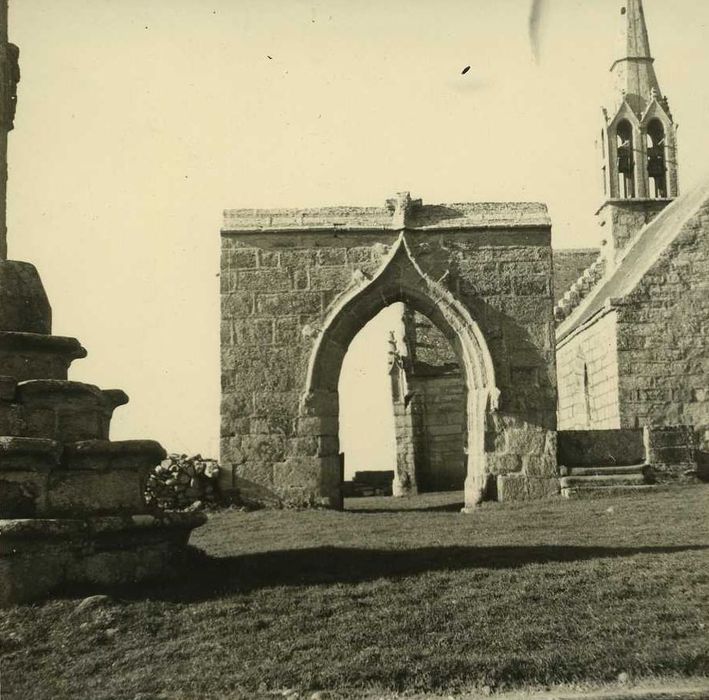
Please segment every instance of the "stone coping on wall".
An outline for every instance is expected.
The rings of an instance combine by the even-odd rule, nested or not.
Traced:
[[[303,231],[311,232],[340,230],[357,231],[392,231],[401,229],[391,210],[385,207],[327,207],[323,208],[293,209],[226,209],[223,213],[222,234]],[[514,228],[547,228],[552,226],[546,204],[530,202],[475,202],[415,206],[407,214],[405,229],[416,230]]]
[[[101,469],[124,469],[141,468],[146,464],[153,467],[166,457],[166,451],[158,442],[151,440],[108,441],[104,440],[87,440],[66,445],[62,460],[63,467],[69,469],[88,469],[92,470]]]

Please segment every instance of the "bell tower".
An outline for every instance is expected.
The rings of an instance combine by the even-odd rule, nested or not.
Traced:
[[[601,163],[604,202],[597,213],[600,225],[606,227],[607,254],[612,264],[638,231],[678,195],[676,127],[666,98],[660,88],[651,54],[642,0],[621,0],[619,11],[621,22],[621,41],[617,56],[610,69],[613,80],[612,95],[603,109],[599,147]]]

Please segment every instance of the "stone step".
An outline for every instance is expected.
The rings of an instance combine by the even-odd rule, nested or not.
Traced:
[[[645,476],[641,473],[639,474],[625,474],[611,475],[589,476],[568,476],[560,478],[560,484],[562,488],[581,488],[599,486],[626,486],[641,485],[645,483]]]
[[[607,486],[566,487],[561,489],[561,495],[566,498],[573,499],[587,499],[602,498],[612,496],[639,494],[650,493],[657,489],[656,485],[643,484],[639,485]]]
[[[167,456],[164,448],[157,442],[150,440],[133,440],[119,441],[97,440],[88,440],[66,445],[61,459],[62,469],[77,470],[106,471],[111,469],[122,470],[148,470],[159,464]]]
[[[41,379],[20,382],[13,386],[11,382],[5,381],[1,383],[3,394],[0,398],[0,435],[53,439],[65,443],[96,439],[107,440],[109,433],[109,426],[114,409],[128,401],[126,394],[119,390],[102,390],[93,385],[67,380]]]
[[[116,515],[126,513],[144,513],[147,509],[144,498],[145,484],[149,471],[165,457],[165,451],[157,442],[146,440],[110,442],[106,440],[89,440],[62,446],[59,442],[45,439],[8,437],[0,437],[0,482],[4,485],[0,491],[0,519],[17,518],[86,517],[93,515]]]
[[[0,367],[2,367],[2,374],[13,378],[17,381],[36,379],[66,379],[69,366],[73,360],[86,357],[87,352],[75,338],[55,336],[33,333],[0,331]]]
[[[562,476],[604,476],[645,474],[650,466],[646,464],[636,464],[638,465],[612,466],[603,465],[584,467],[570,467],[560,466]]]

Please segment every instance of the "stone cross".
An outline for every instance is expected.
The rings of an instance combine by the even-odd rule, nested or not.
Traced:
[[[8,167],[7,162],[7,153],[8,133],[13,127],[17,97],[17,84],[20,78],[19,69],[19,48],[8,41],[8,0],[0,0],[0,260],[7,260],[7,232],[6,207]]]
[[[405,228],[408,222],[408,218],[413,211],[421,207],[422,203],[421,199],[412,200],[409,192],[398,192],[395,198],[387,199],[387,208],[393,214],[392,229],[396,230],[400,230]]]

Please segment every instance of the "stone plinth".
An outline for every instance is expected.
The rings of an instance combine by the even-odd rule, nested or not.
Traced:
[[[130,583],[146,579],[173,575],[192,529],[204,523],[207,518],[201,513],[161,513],[153,514],[78,518],[20,519],[0,520],[0,606],[36,599],[58,589],[79,585],[111,586]]]
[[[203,514],[152,512],[144,501],[147,473],[165,457],[164,449],[155,441],[141,440],[109,442],[110,423],[114,409],[128,402],[126,393],[66,379],[71,361],[87,356],[77,339],[50,336],[51,312],[36,270],[28,264],[0,262],[0,429],[0,607],[47,595],[55,589],[87,584],[116,585],[171,574],[192,529],[205,521]]]
[[[0,366],[3,377],[9,377],[18,382],[34,379],[53,379],[66,380],[69,366],[73,360],[86,357],[86,351],[76,339],[64,337],[20,332],[0,331]]]

